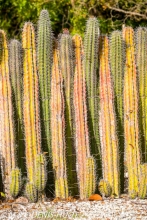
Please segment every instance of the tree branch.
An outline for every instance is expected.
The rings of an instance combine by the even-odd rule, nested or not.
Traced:
[[[109,6],[110,5],[106,5],[109,9],[120,12],[126,14],[134,16],[138,16],[143,18],[143,19],[147,20],[147,16],[144,15],[136,12],[126,11],[122,9]]]

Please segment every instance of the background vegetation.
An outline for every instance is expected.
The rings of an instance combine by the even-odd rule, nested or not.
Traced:
[[[0,29],[4,29],[6,31],[9,38],[20,38],[21,29],[25,21],[31,21],[36,24],[38,18],[40,13],[41,9],[46,8],[49,12],[52,23],[52,27],[55,35],[61,32],[63,28],[69,28],[71,34],[79,33],[83,36],[85,29],[85,21],[89,15],[93,15],[98,17],[100,23],[101,31],[104,33],[108,33],[115,29],[121,29],[123,23],[124,24],[134,27],[147,25],[147,0],[16,0],[0,0]]]

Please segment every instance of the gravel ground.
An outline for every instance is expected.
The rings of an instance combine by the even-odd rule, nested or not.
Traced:
[[[129,220],[147,220],[147,199],[143,200],[138,199],[132,200],[125,198],[121,198],[117,199],[105,199],[102,201],[79,201],[79,200],[72,202],[63,201],[54,202],[52,201],[40,203],[28,203],[28,201],[19,202],[20,200],[18,201],[0,204],[0,220],[30,220],[34,219],[35,220],[39,219],[60,220],[71,220],[69,219],[80,220],[118,220],[122,219]]]

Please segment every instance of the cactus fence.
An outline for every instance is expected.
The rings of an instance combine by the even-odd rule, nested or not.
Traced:
[[[147,97],[147,28],[141,27],[134,31],[132,27],[123,27],[122,31],[115,30],[109,35],[101,35],[98,20],[95,16],[88,19],[84,39],[77,34],[72,37],[67,29],[63,29],[56,40],[53,34],[48,10],[42,10],[38,22],[37,31],[31,22],[25,22],[22,32],[22,42],[13,39],[8,42],[5,31],[0,30],[0,196],[6,200],[20,196],[26,196],[31,203],[47,197],[67,199],[71,196],[82,199],[86,199],[96,192],[106,197],[118,197],[127,190],[128,197],[145,199],[147,195]]]

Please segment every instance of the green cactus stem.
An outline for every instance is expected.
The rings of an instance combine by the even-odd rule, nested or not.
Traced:
[[[139,140],[139,132],[138,111],[138,94],[137,79],[137,75],[135,57],[134,33],[134,30],[130,27],[124,27],[123,30],[123,37],[125,42],[126,48],[126,59],[125,63],[124,84],[124,125],[125,147],[125,156],[127,164],[128,176],[129,180],[128,181],[128,186],[129,196],[134,199],[137,195],[139,191],[139,182],[140,168],[139,168],[141,161],[141,152]]]
[[[63,199],[68,197],[68,191],[67,176],[66,157],[65,130],[65,125],[64,104],[63,84],[63,80],[59,64],[59,52],[57,48],[57,44],[55,42],[55,47],[53,57],[52,77],[51,84],[51,121],[52,149],[52,153],[53,167],[55,175],[55,196],[58,197],[63,198]]]
[[[78,193],[77,190],[76,184],[77,182],[77,178],[75,170],[76,170],[76,161],[74,144],[74,140],[73,113],[73,86],[74,66],[74,61],[73,46],[72,39],[67,29],[64,29],[63,34],[61,34],[59,41],[59,56],[61,69],[61,73],[63,78],[64,91],[65,97],[65,116],[66,130],[65,128],[66,144],[67,148],[66,149],[66,153],[68,168],[68,182],[70,193],[71,195],[75,195]]]
[[[26,182],[25,189],[25,194],[27,198],[28,198],[30,202],[37,202],[38,196],[37,197],[37,192],[36,188],[33,183],[28,182],[27,184]]]
[[[117,196],[119,196],[120,191],[119,186],[120,188],[120,178],[119,163],[119,159],[118,138],[116,132],[116,119],[115,115],[114,96],[114,90],[113,90],[111,77],[109,61],[109,41],[107,36],[102,36],[101,39],[101,43],[100,64],[100,73],[99,71],[100,77],[100,114],[99,121],[100,135],[102,155],[103,175],[103,179],[109,182],[111,187],[112,187],[112,195]]]
[[[120,168],[121,174],[120,172],[121,186],[121,191],[123,191],[124,187],[124,124],[123,105],[123,89],[124,69],[124,44],[121,31],[113,31],[110,37],[110,52],[109,50],[110,65],[112,76],[114,88],[114,94],[115,98],[114,102],[115,104],[115,108],[117,124],[117,129],[119,141],[120,157],[120,164],[121,164]]]
[[[143,154],[143,159],[146,163],[147,161],[147,113],[146,115],[147,109],[147,61],[146,63],[147,59],[147,28],[139,27],[136,31],[136,54],[136,62],[138,74],[139,84],[139,117],[140,133],[142,144],[142,149],[145,154],[144,156]]]
[[[36,156],[35,165],[35,171],[36,169],[35,173],[36,177],[35,175],[35,185],[38,191],[41,192],[45,189],[47,177],[46,176],[47,172],[46,174],[46,160],[44,154],[39,154]]]
[[[17,167],[16,154],[16,148],[15,133],[13,117],[12,96],[9,71],[8,58],[8,48],[5,31],[1,30],[0,31],[0,109],[1,129],[1,141],[0,152],[2,160],[0,161],[2,170],[2,178],[4,185],[4,191],[6,195],[7,198],[11,198],[12,194],[11,193],[10,187],[11,183],[11,171],[15,169]],[[19,185],[19,183],[16,184]]]
[[[100,32],[99,28],[99,24],[97,18],[95,17],[91,17],[87,20],[86,29],[86,30],[84,38],[84,45],[83,66],[85,74],[86,80],[87,103],[87,107],[88,115],[87,113],[88,119],[89,134],[91,152],[95,159],[97,168],[96,171],[100,171],[97,175],[101,176],[101,160],[100,143],[98,125],[98,111],[99,107],[98,86],[98,44]]]
[[[109,183],[108,181],[102,179],[99,181],[98,188],[101,194],[102,195],[106,197],[110,197],[112,193],[112,188]]]
[[[86,196],[87,198],[91,196],[95,191],[96,187],[96,178],[95,165],[95,161],[93,157],[91,156],[92,157],[87,157],[86,160]]]
[[[13,197],[16,197],[20,191],[21,187],[21,181],[22,183],[21,178],[21,173],[19,168],[16,168],[12,170],[11,173],[11,181],[10,188],[10,192]]]
[[[42,10],[40,14],[38,23],[37,44],[37,59],[39,80],[40,98],[40,103],[41,125],[41,132],[43,152],[48,152],[47,154],[48,158],[47,169],[51,172],[48,172],[48,175],[47,188],[51,188],[53,184],[53,172],[52,163],[51,142],[51,130],[50,126],[51,126],[50,112],[51,86],[51,73],[52,69],[53,53],[53,36],[50,18],[47,10]],[[46,193],[48,193],[50,197],[51,196],[47,189],[46,188]]]
[[[24,143],[23,126],[22,104],[22,82],[23,76],[22,67],[23,69],[22,62],[22,48],[20,42],[17,40],[11,40],[10,44],[9,45],[9,57],[10,71],[10,75],[12,90],[12,94],[14,111],[16,132],[17,150],[18,160],[18,164],[21,169],[22,173],[24,174],[26,170],[25,169],[25,163],[24,159],[25,157],[25,153],[24,149],[25,149]]]

